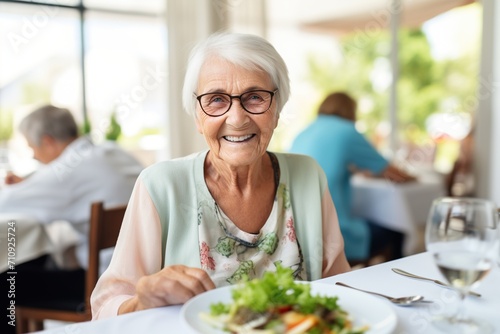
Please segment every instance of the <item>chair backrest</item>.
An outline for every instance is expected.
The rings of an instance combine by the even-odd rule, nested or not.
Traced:
[[[109,208],[104,208],[103,202],[96,202],[91,205],[91,213],[89,233],[89,259],[88,268],[86,276],[85,297],[86,309],[90,312],[90,297],[99,277],[100,258],[99,255],[101,250],[115,246],[120,230],[123,219],[126,209],[126,205]]]

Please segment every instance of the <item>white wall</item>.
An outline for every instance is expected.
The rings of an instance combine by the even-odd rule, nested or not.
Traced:
[[[500,129],[500,38],[500,4],[495,0],[482,0],[483,12],[483,34],[482,45],[481,66],[479,78],[480,82],[478,94],[478,106],[477,123],[475,135],[475,149],[476,175],[478,182],[478,197],[488,198],[493,200],[500,206],[500,146],[500,133],[498,133]]]
[[[500,32],[500,4],[495,0],[483,0],[483,33],[482,64],[480,76],[481,82],[480,97],[486,97],[480,100],[479,109],[478,132],[478,142],[476,146],[478,153],[477,159],[479,167],[477,176],[480,181],[478,195],[481,197],[490,198],[500,205],[500,157],[499,155],[500,149],[496,147],[500,144],[500,135],[498,131],[500,128],[500,63],[499,59],[500,55],[500,40],[494,36],[499,36]]]
[[[495,146],[491,153],[492,161],[492,183],[491,196],[498,205],[500,205],[500,133],[500,4],[497,0],[495,4],[494,13],[494,23],[495,21],[494,34],[494,52],[493,59],[495,60],[494,65],[494,91],[491,112],[494,116],[493,127],[497,131],[494,131],[493,142]]]

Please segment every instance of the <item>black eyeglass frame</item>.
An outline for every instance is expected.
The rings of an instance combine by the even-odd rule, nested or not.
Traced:
[[[195,97],[198,101],[201,109],[205,114],[211,117],[219,117],[225,114],[231,109],[233,101],[236,98],[240,100],[240,104],[243,109],[247,112],[254,115],[258,115],[263,114],[268,111],[271,107],[273,101],[273,97],[275,96],[278,91],[278,89],[271,91],[260,89],[256,90],[251,90],[243,93],[239,95],[232,95],[225,93],[219,93],[215,92],[209,93],[205,93],[200,95],[196,95],[196,93],[193,93]],[[203,108],[201,101],[201,97],[208,95],[212,95],[217,94],[227,96],[230,98],[230,103],[227,110],[221,114],[215,115],[207,113]],[[245,107],[241,100],[242,96],[249,93],[253,93],[254,92],[265,92],[271,95],[269,106],[267,109],[261,112],[252,112],[245,108]]]

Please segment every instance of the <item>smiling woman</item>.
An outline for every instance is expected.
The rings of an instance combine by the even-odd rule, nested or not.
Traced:
[[[277,263],[292,270],[294,280],[313,280],[349,270],[336,214],[323,171],[314,160],[306,156],[274,153],[267,150],[279,118],[279,114],[289,95],[288,71],[283,60],[270,43],[260,37],[244,34],[217,33],[201,43],[192,51],[186,74],[183,92],[185,110],[193,116],[198,130],[204,137],[210,149],[183,158],[158,163],[146,169],[139,178],[130,201],[111,265],[98,282],[91,299],[94,319],[150,308],[183,303],[204,291],[260,277],[267,271],[275,271]]]

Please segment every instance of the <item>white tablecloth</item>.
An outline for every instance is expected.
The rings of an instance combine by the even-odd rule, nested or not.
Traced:
[[[432,316],[456,306],[456,295],[452,291],[429,282],[420,281],[400,276],[392,272],[389,268],[396,267],[415,273],[432,277],[440,278],[438,271],[433,262],[429,253],[422,253],[393,261],[320,280],[320,282],[331,284],[341,281],[351,285],[396,296],[420,294],[435,302],[426,306],[402,307],[393,305],[388,301],[384,300],[396,313],[398,321],[394,334],[435,334],[439,333],[429,321]],[[47,334],[72,333],[112,333],[127,334],[146,333],[150,334],[183,333],[187,334],[192,333],[182,323],[180,314],[181,306],[171,306],[137,312],[92,322],[78,323],[51,329],[42,332]],[[495,267],[476,291],[484,295],[480,298],[471,297],[466,299],[466,307],[469,314],[479,316],[488,321],[496,328],[495,333],[500,333],[500,289],[498,284],[500,280],[500,269]]]
[[[53,252],[54,246],[46,232],[44,226],[38,223],[34,218],[24,215],[0,214],[0,244],[2,248],[0,252],[0,272],[4,272],[8,269],[9,259],[11,264],[18,265],[46,254]],[[11,253],[7,251],[9,246],[11,247]],[[16,257],[11,258],[12,254]],[[12,247],[15,251],[12,252]]]
[[[364,218],[385,227],[401,232],[405,234],[405,240],[404,251],[405,255],[410,255],[424,250],[422,247],[422,235],[425,228],[426,219],[433,199],[444,195],[444,188],[442,183],[438,181],[430,182],[416,182],[397,184],[384,179],[368,178],[360,176],[354,176],[351,182],[353,186],[353,204],[352,211],[355,216]]]

